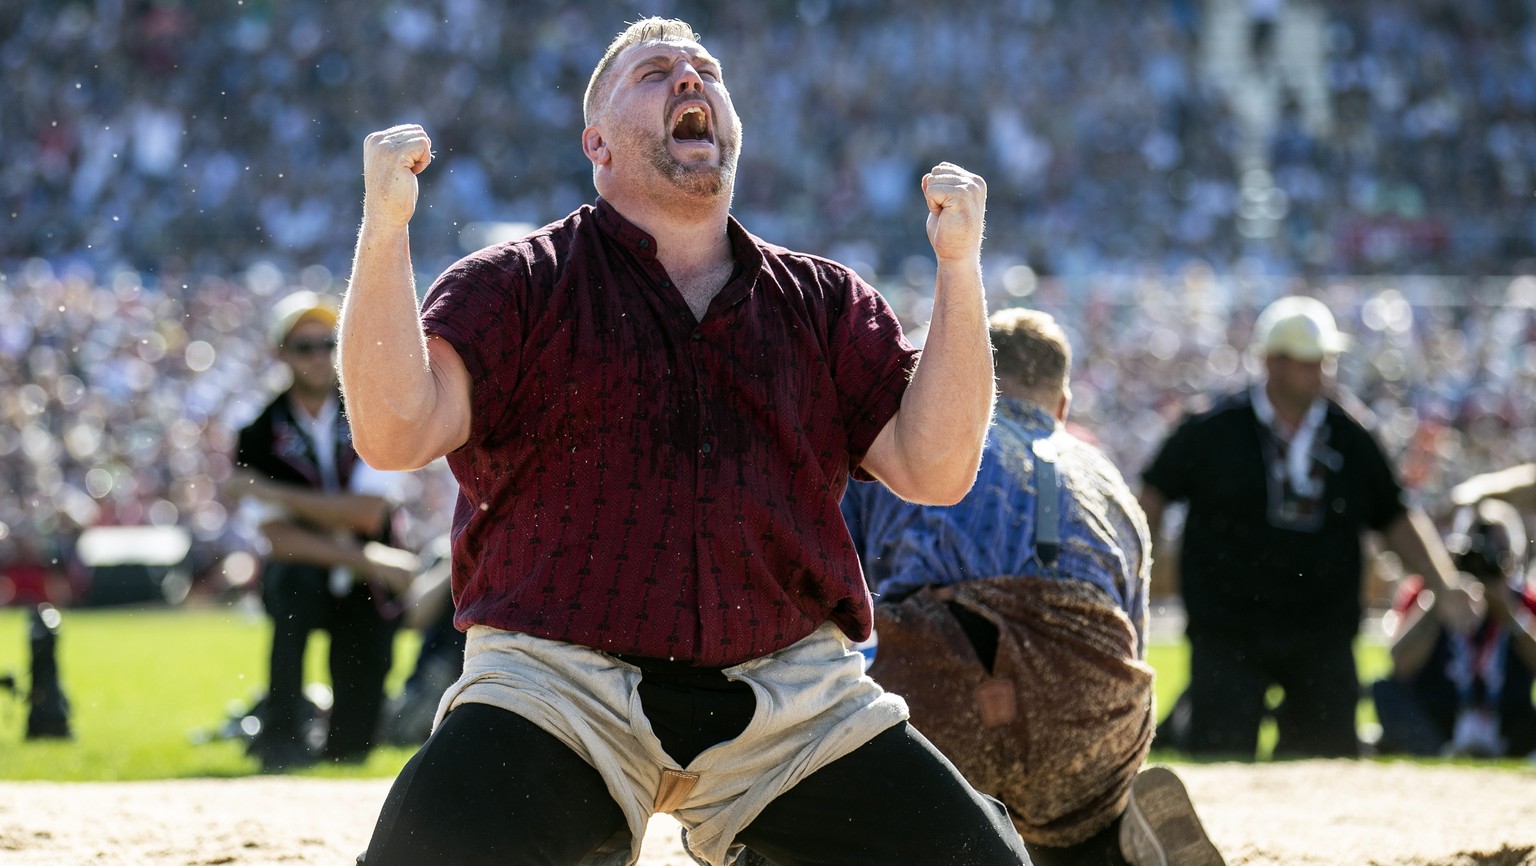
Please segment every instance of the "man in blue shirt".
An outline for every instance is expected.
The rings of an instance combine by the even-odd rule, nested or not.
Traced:
[[[1006,309],[989,319],[1000,395],[976,484],[960,503],[946,508],[905,503],[878,483],[851,484],[842,507],[876,601],[877,648],[870,676],[907,700],[914,720],[977,788],[1004,801],[1036,864],[1179,863],[1188,866],[1219,866],[1223,860],[1204,832],[1180,781],[1164,767],[1141,771],[1153,732],[1153,670],[1144,662],[1149,539],[1145,517],[1120,474],[1101,452],[1065,431],[1071,346],[1051,316],[1034,310]]]

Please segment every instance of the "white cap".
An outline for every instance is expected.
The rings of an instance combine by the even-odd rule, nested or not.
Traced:
[[[1307,296],[1285,296],[1272,303],[1259,316],[1255,324],[1253,344],[1265,356],[1284,356],[1303,361],[1315,361],[1346,351],[1349,345],[1349,338],[1337,329],[1333,315],[1321,301]]]
[[[334,329],[339,321],[339,306],[334,299],[306,290],[300,290],[285,297],[274,306],[268,336],[272,347],[281,347],[294,327],[303,319],[312,318],[322,321]]]

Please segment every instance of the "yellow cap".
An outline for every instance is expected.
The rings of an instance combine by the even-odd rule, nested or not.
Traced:
[[[272,319],[268,335],[272,347],[281,347],[295,326],[302,320],[310,318],[325,322],[328,326],[334,329],[339,321],[340,310],[336,300],[307,290],[301,290],[286,296],[275,305],[272,312]]]

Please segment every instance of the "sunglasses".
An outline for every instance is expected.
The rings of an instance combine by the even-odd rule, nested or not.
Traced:
[[[303,355],[314,354],[322,352],[328,353],[332,352],[337,348],[338,342],[334,339],[327,339],[323,340],[300,340],[284,343],[284,349],[295,354]]]

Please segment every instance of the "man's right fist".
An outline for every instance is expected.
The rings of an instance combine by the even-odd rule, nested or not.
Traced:
[[[365,219],[400,226],[408,224],[414,212],[418,194],[417,176],[432,161],[431,142],[422,126],[407,123],[367,135],[364,147]]]

